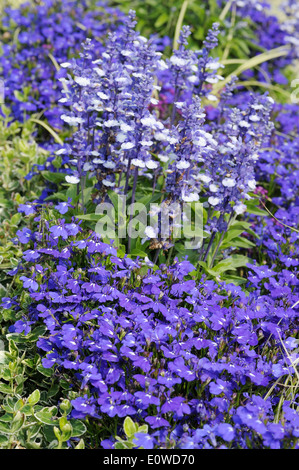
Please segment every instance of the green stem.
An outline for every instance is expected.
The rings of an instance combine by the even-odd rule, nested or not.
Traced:
[[[211,269],[212,267],[214,262],[217,255],[222,242],[224,237],[228,230],[231,222],[233,218],[233,214],[231,213],[228,223],[227,228],[227,230],[222,233],[219,241],[214,251],[211,262],[210,267]]]
[[[179,49],[178,48],[178,41],[184,18],[189,2],[189,0],[185,0],[181,8],[177,23],[176,25],[174,38],[173,43],[173,50]]]
[[[171,257],[173,250],[173,246],[172,246],[169,251],[168,254],[166,264],[168,267],[170,264]]]
[[[132,196],[131,205],[134,205],[135,201],[135,193],[137,184],[138,172],[138,167],[135,167],[134,179],[132,191]],[[130,232],[128,235],[128,253],[130,253],[131,249],[131,241]],[[129,225],[133,217],[133,206],[131,212],[129,222]]]
[[[236,6],[234,5],[232,12],[231,24],[228,36],[226,45],[222,58],[222,60],[224,60],[228,57],[229,53],[233,38],[235,21],[236,17]]]
[[[154,256],[153,263],[156,265],[159,255],[161,249],[159,247],[158,250],[157,248]]]
[[[226,4],[221,13],[219,16],[219,20],[223,21],[225,18],[233,2],[232,0],[229,0]]]
[[[213,242],[216,235],[216,232],[213,232],[210,239],[209,243],[204,256],[203,262],[206,262],[208,255],[209,252]]]

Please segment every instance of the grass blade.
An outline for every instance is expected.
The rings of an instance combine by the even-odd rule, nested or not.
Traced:
[[[38,119],[32,118],[31,117],[31,121],[36,123],[45,128],[52,136],[56,141],[58,143],[61,145],[63,145],[63,141],[62,140],[56,132],[46,123]]]
[[[174,38],[173,43],[173,50],[179,49],[178,48],[178,41],[184,18],[189,2],[189,0],[185,0],[181,8],[181,9],[176,26]]]

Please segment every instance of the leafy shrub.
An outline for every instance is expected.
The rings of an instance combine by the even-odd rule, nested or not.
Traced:
[[[28,173],[34,169],[34,167],[40,168],[45,163],[49,153],[36,143],[34,134],[36,130],[35,125],[31,120],[21,124],[16,121],[12,122],[12,118],[9,109],[3,106],[2,109],[5,117],[0,117],[0,150],[1,154],[0,167],[0,269],[0,282],[6,284],[8,280],[5,270],[16,266],[22,253],[19,246],[15,242],[16,231],[20,228],[24,226],[22,215],[18,210],[19,205],[27,201],[33,201],[41,198],[44,188],[43,179],[39,176],[31,182],[26,178]],[[1,294],[5,296],[5,289],[4,285],[0,284]]]
[[[9,449],[21,449],[56,448],[60,449],[69,447],[84,448],[84,441],[77,439],[87,431],[85,425],[78,420],[70,419],[71,405],[67,399],[63,399],[60,404],[60,417],[57,416],[59,409],[55,406],[48,406],[53,389],[48,392],[35,389],[30,395],[24,396],[24,385],[28,377],[27,367],[32,368],[33,359],[26,358],[26,353],[21,354],[13,340],[9,340],[9,352],[1,351],[0,374],[0,448]],[[39,370],[44,369],[36,364]]]

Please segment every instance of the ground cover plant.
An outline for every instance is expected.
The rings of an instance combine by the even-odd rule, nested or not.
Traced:
[[[75,30],[61,47],[54,41],[56,73],[48,56],[41,55],[38,64],[44,74],[32,73],[27,61],[19,68],[29,95],[20,97],[13,85],[6,81],[8,107],[2,107],[1,217],[3,221],[1,285],[2,289],[0,379],[0,447],[5,448],[30,448],[267,449],[298,448],[298,310],[299,306],[298,257],[298,105],[291,101],[291,91],[278,86],[293,78],[290,66],[296,57],[294,1],[286,5],[294,14],[282,26],[275,17],[268,17],[261,4],[250,2],[214,2],[200,6],[208,20],[203,22],[201,35],[183,23],[183,9],[177,14],[175,25],[157,31],[144,30],[146,37],[136,29],[138,18],[132,10],[116,14],[112,22],[93,23],[104,7],[91,2],[44,2],[39,6],[26,5],[13,12],[14,21],[21,26],[31,48],[24,48],[18,38],[4,46],[2,60],[8,70],[17,67],[18,54],[35,49],[41,23],[28,30],[28,19],[46,11],[47,30],[71,8],[85,8],[89,31],[81,27],[75,49]],[[241,15],[252,40],[238,38],[247,60],[233,49],[232,38]],[[44,104],[44,79],[49,80],[47,91],[50,101]],[[15,29],[5,18],[6,34]],[[266,51],[256,50],[256,37]],[[34,112],[47,110],[46,119]],[[230,27],[224,27],[225,17],[230,18]],[[171,43],[164,35],[174,34]]]

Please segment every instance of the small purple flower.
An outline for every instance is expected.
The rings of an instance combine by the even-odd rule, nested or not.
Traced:
[[[68,202],[61,202],[55,206],[55,208],[59,213],[63,215],[68,212],[69,208],[74,206],[71,205],[71,200],[69,197]]]
[[[26,215],[34,214],[36,212],[33,206],[29,204],[19,204],[18,208],[18,212],[22,212]]]
[[[214,431],[216,435],[220,436],[222,438],[226,441],[231,441],[233,440],[235,436],[235,432],[233,427],[229,424],[225,423],[220,423]]]
[[[227,394],[230,390],[231,389],[231,385],[227,382],[224,381],[220,379],[217,379],[216,383],[214,382],[210,382],[209,387],[211,393],[215,395],[219,395],[219,394],[223,393]]]
[[[29,334],[31,330],[30,325],[35,323],[33,322],[35,321],[31,321],[19,320],[14,324],[13,328],[13,332],[18,333],[24,333],[24,335],[25,335]],[[12,331],[11,329],[10,331]]]
[[[33,250],[27,250],[23,252],[23,258],[28,262],[33,261],[39,258],[40,256],[40,255],[37,251]]]
[[[105,449],[114,449],[114,442],[110,440],[106,439],[101,441],[101,446]]]
[[[21,280],[23,281],[23,287],[25,288],[29,288],[33,290],[33,291],[37,291],[39,286],[38,287],[38,283],[32,279],[28,278],[25,276],[21,276],[20,279]]]
[[[47,356],[46,357],[42,359],[42,366],[45,368],[52,368],[55,363],[56,365],[58,358],[58,354],[55,352],[47,354]],[[51,348],[52,350],[52,346],[50,346]]]
[[[78,225],[73,222],[72,223],[66,224],[64,226],[69,236],[75,236],[79,233],[80,229]]]
[[[50,232],[56,237],[61,237],[65,240],[69,237],[67,230],[65,229],[63,225],[55,225],[49,228]]]
[[[153,449],[155,442],[155,441],[154,437],[153,437],[148,434],[140,432],[136,432],[134,436],[133,443],[134,444],[139,448],[149,449]]]
[[[152,429],[154,429],[162,427],[169,427],[170,425],[170,423],[168,421],[161,417],[157,416],[149,416],[145,418],[145,421],[149,424]]]
[[[11,299],[10,297],[4,297],[3,296],[2,301],[0,305],[2,308],[7,309],[12,308],[15,304],[16,306],[16,302]]]
[[[117,416],[121,417],[125,417],[131,415],[135,415],[136,413],[136,409],[131,406],[127,404],[117,405]]]
[[[25,227],[22,229],[17,231],[16,233],[21,243],[24,244],[28,243],[30,240],[32,235],[32,231],[29,229]]]
[[[160,405],[160,400],[156,397],[149,393],[141,392],[136,392],[135,394],[135,398],[136,396],[139,402],[139,399],[143,406],[144,405],[151,405],[149,404],[158,405],[156,406]]]
[[[86,290],[86,292],[90,293],[95,292],[100,292],[102,290],[100,286],[95,282],[85,282],[87,283],[83,283],[81,287]]]
[[[81,419],[86,417],[87,416],[96,416],[96,408],[94,403],[90,403],[90,402],[87,397],[87,396],[83,397],[79,397],[71,401],[71,403],[74,409],[72,412],[72,416],[77,419]]]

